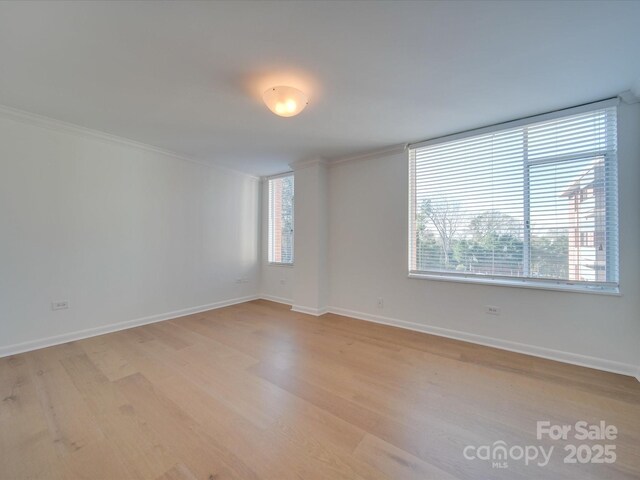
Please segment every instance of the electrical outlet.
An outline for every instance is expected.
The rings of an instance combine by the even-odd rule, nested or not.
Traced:
[[[69,307],[69,302],[67,301],[53,301],[51,304],[51,309],[53,310],[57,310],[68,309]]]
[[[497,306],[485,305],[485,313],[487,314],[499,316],[501,311],[500,307]]]
[[[377,308],[379,309],[383,309],[384,307],[384,301],[382,297],[379,297],[377,301]]]

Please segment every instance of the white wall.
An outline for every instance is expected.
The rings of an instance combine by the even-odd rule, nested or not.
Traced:
[[[323,159],[308,160],[294,165],[295,183],[296,192],[295,199],[294,231],[295,259],[293,271],[292,300],[294,311],[316,314],[325,313],[328,305],[328,175],[326,163]]]
[[[294,217],[294,265],[277,265],[268,263],[268,178],[262,180],[262,254],[261,297],[267,299],[292,305],[293,310],[306,313],[317,314],[325,312],[328,305],[329,290],[328,281],[328,175],[327,162],[321,158],[299,161],[291,165],[295,174]]]
[[[38,121],[22,120],[1,113],[0,122],[0,354],[40,345],[48,339],[81,331],[104,331],[128,321],[210,307],[260,294],[285,301],[293,301],[294,268],[266,265],[266,241],[259,242],[266,239],[266,201],[260,202],[260,183],[254,178],[180,159],[159,151]],[[507,345],[523,344],[540,349],[549,349],[605,363],[640,366],[640,256],[637,240],[640,236],[640,135],[640,106],[621,105],[619,130],[622,297],[461,284],[407,278],[407,163],[404,153],[336,164],[329,169],[329,303],[331,310],[374,319],[389,320],[485,338]],[[494,317],[483,314],[483,305],[500,305],[503,315]],[[68,299],[71,309],[52,312],[50,302]],[[384,297],[384,309],[376,308],[377,297]]]
[[[630,106],[622,104],[620,108],[619,129],[620,196],[621,297],[466,284],[407,278],[407,224],[408,182],[406,154],[401,153],[339,164],[330,168],[329,182],[330,214],[330,303],[332,310],[380,320],[407,322],[445,333],[454,331],[487,337],[495,344],[513,348],[514,342],[534,347],[525,350],[549,354],[550,349],[568,353],[570,361],[580,361],[580,355],[585,356],[584,363],[620,371],[627,371],[640,365],[640,257],[639,253],[640,223],[640,105]],[[503,309],[500,317],[485,315],[483,305],[497,305]],[[376,305],[378,297],[384,298],[384,309],[378,309]]]
[[[259,181],[255,178],[203,165],[150,149],[96,135],[61,127],[54,123],[16,119],[5,112],[0,118],[0,353],[8,354],[48,338],[88,329],[107,330],[116,323],[257,296],[259,277]],[[69,300],[71,309],[52,312],[50,303],[55,300]],[[246,279],[247,283],[236,283],[236,279]]]

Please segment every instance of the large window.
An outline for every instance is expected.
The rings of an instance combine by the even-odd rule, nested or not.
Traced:
[[[410,275],[511,285],[523,285],[581,290],[617,291],[618,285],[618,221],[617,204],[616,105],[612,102],[601,103],[537,117],[409,146],[410,218]]]
[[[294,256],[293,257],[294,236],[293,232],[294,210],[293,199],[294,201],[294,179],[293,175],[286,175],[268,179],[269,216],[268,217],[268,262],[276,264],[293,264]]]

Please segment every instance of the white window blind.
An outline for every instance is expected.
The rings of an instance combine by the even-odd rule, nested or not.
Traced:
[[[294,244],[293,227],[294,223],[294,177],[292,174],[268,179],[269,216],[268,217],[268,261],[271,263],[284,264],[293,264]]]
[[[580,290],[616,290],[618,286],[618,196],[616,142],[617,109],[613,101],[541,116],[410,146],[409,150],[410,216],[410,274],[417,276],[437,276],[509,284],[523,284]]]

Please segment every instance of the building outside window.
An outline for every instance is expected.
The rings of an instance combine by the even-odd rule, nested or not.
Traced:
[[[294,260],[294,174],[289,174],[273,178],[268,180],[268,199],[269,203],[268,230],[268,263],[279,264],[292,265]]]

